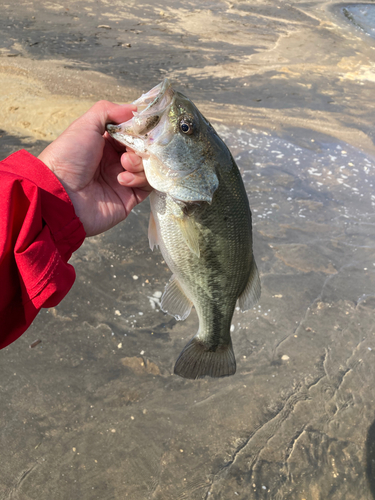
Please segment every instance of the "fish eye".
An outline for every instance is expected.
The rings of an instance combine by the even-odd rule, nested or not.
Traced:
[[[181,131],[182,132],[187,135],[189,135],[193,133],[193,124],[187,120],[186,119],[182,119],[180,122],[179,126]]]

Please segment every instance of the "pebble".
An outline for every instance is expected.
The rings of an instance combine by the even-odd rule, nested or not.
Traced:
[[[280,358],[284,361],[288,361],[290,359],[288,355],[284,355]]]
[[[29,348],[33,348],[40,344],[43,341],[39,339],[38,339],[36,340],[29,345]]]

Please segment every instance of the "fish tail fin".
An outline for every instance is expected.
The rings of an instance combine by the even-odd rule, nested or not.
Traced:
[[[214,377],[223,377],[233,375],[236,371],[236,363],[231,340],[228,344],[224,344],[214,347],[206,343],[197,337],[193,337],[189,343],[184,347],[177,360],[174,369],[175,374],[188,379],[195,379],[207,376]]]

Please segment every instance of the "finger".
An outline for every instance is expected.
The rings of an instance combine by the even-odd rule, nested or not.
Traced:
[[[125,152],[121,157],[121,164],[126,171],[133,172],[142,172],[143,170],[143,165],[142,158],[132,152]]]
[[[106,101],[103,100],[98,102],[91,108],[80,118],[76,120],[75,125],[88,125],[95,128],[102,136],[105,132],[107,124],[112,123],[119,124],[129,120],[133,117],[133,111],[136,111],[137,107],[132,104],[127,104],[121,105]]]
[[[126,171],[121,173],[117,176],[118,182],[122,185],[128,187],[134,188],[138,188],[148,192],[152,191],[153,188],[149,185],[144,172],[134,173]]]

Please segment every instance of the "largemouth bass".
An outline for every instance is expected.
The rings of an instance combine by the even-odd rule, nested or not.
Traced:
[[[185,347],[178,358],[173,372],[182,377],[194,379],[206,376],[217,377],[229,376],[235,373],[236,365],[230,334],[231,322],[237,300],[242,311],[249,309],[256,303],[260,295],[260,281],[252,249],[252,228],[251,213],[247,196],[239,170],[230,152],[212,126],[187,97],[171,88],[170,82],[166,79],[136,101],[137,111],[132,119],[120,125],[108,125],[107,130],[113,138],[131,148],[142,157],[146,176],[154,191],[150,194],[151,212],[149,226],[149,240],[151,249],[158,245],[166,262],[173,274],[161,299],[161,309],[182,321],[189,315],[193,304],[199,317],[199,331]]]

